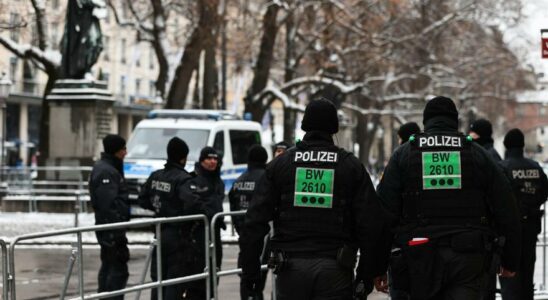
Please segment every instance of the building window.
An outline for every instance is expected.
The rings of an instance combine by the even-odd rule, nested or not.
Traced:
[[[126,83],[127,77],[123,75],[122,75],[120,79],[120,93],[125,99],[126,92],[126,88],[127,84]]]
[[[56,22],[52,22],[51,25],[51,44],[53,49],[57,50],[59,47],[59,43],[60,43],[58,35],[58,30],[59,24]]]
[[[19,42],[19,28],[17,27],[20,22],[20,17],[18,13],[10,13],[10,26],[16,27],[10,31],[10,37],[13,41],[18,42]]]
[[[128,12],[129,8],[126,2],[124,2],[126,1],[122,2],[122,6],[121,13],[122,19],[124,20],[128,19]]]
[[[102,81],[105,81],[107,83],[107,87],[109,84],[110,74],[107,72],[105,72],[101,70],[100,75],[99,73],[99,77],[98,79]]]
[[[216,133],[214,141],[213,148],[222,156],[224,156],[224,132],[222,131],[220,131]]]
[[[126,39],[121,39],[121,51],[120,53],[121,57],[121,61],[124,65],[126,62]]]
[[[149,81],[149,94],[151,97],[155,97],[156,95],[155,81],[151,81],[153,80]]]
[[[134,53],[135,59],[135,63],[136,67],[140,67],[141,65],[141,50],[139,48],[135,49],[134,47],[135,51]],[[137,48],[140,45],[136,45]]]
[[[109,52],[110,39],[109,37],[104,35],[103,38],[103,50],[104,48],[103,54],[104,52],[103,57],[105,61],[109,61],[110,59],[110,54],[109,56],[110,50]]]
[[[154,69],[154,63],[156,58],[155,55],[154,49],[151,46],[149,49],[149,67],[150,69]]]
[[[34,22],[31,27],[31,44],[35,46],[38,46],[39,40],[37,25]]]
[[[10,70],[9,68],[10,80],[13,82],[15,82],[16,77],[17,73],[17,64],[18,60],[17,57],[11,57],[10,60]]]
[[[135,93],[136,95],[140,95],[141,93],[141,79],[136,79],[135,82]]]

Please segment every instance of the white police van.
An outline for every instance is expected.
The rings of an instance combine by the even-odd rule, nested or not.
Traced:
[[[236,178],[247,169],[247,154],[250,147],[255,144],[262,144],[261,135],[261,125],[256,122],[242,120],[237,116],[224,111],[208,110],[173,110],[165,109],[151,111],[146,119],[139,122],[127,144],[128,153],[124,161],[124,173],[130,189],[130,199],[133,203],[137,197],[140,187],[152,172],[163,167],[167,158],[166,147],[168,142],[172,137],[176,136],[184,140],[190,148],[185,169],[189,172],[193,170],[202,148],[208,146],[215,148],[223,157],[222,161],[221,176],[225,184],[225,191],[228,192]]]

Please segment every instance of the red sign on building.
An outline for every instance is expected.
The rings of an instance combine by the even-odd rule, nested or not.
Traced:
[[[541,48],[542,54],[542,58],[548,58],[548,29],[541,29],[541,44],[542,44]]]

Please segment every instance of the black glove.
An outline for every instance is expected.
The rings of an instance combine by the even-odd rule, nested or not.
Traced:
[[[365,300],[367,299],[367,295],[372,292],[373,288],[373,282],[370,280],[366,280],[356,279],[354,282],[354,290],[353,299],[356,300]]]

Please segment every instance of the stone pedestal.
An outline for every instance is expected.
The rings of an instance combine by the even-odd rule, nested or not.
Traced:
[[[93,164],[94,158],[97,158],[102,150],[102,138],[107,134],[113,132],[111,125],[114,112],[113,107],[115,100],[107,89],[107,82],[88,80],[67,80],[57,80],[51,93],[47,98],[50,110],[49,130],[50,146],[47,165],[56,165],[89,166]]]

